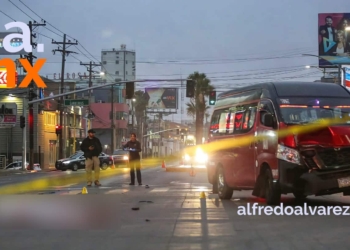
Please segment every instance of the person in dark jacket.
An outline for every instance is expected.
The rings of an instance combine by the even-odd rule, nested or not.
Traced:
[[[88,137],[84,139],[80,147],[81,149],[84,153],[85,161],[85,165],[87,176],[87,180],[88,186],[92,186],[92,169],[94,169],[95,180],[94,183],[97,186],[101,186],[100,181],[99,183],[100,167],[100,163],[99,156],[102,151],[102,146],[100,140],[96,137],[95,136],[95,132],[92,128],[88,132]]]
[[[130,175],[131,181],[129,185],[135,185],[135,169],[136,167],[137,179],[138,183],[141,187],[142,184],[141,175],[140,167],[141,169],[140,156],[139,152],[141,152],[141,144],[140,142],[136,140],[136,134],[132,132],[130,141],[127,142],[124,146],[124,150],[128,150],[129,152],[129,159]]]

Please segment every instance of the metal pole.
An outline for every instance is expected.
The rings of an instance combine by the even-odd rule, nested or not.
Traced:
[[[158,157],[160,157],[160,148],[161,136],[159,133],[158,144]],[[159,114],[159,128],[158,133],[161,129],[161,113],[157,113]]]
[[[22,170],[25,170],[26,166],[26,134],[27,127],[24,127],[22,130],[23,139],[22,146]],[[23,109],[22,111],[23,117],[26,117],[26,111],[27,106],[26,102],[26,98],[23,98],[23,103],[22,101]],[[28,120],[26,118],[24,119]]]
[[[131,100],[132,104],[132,131],[130,132],[134,132],[134,99]]]
[[[339,63],[338,68],[338,82],[341,86],[342,84],[342,80],[341,73],[342,69],[341,71],[341,66]]]
[[[141,126],[141,132],[142,136],[144,132],[144,126],[143,128],[144,123],[142,121]],[[142,152],[141,156],[142,154],[142,159],[146,158],[144,156],[144,154],[145,153],[143,150]],[[142,139],[143,139],[145,138],[141,137],[141,143],[143,144],[144,143]],[[141,145],[141,150],[143,147],[143,145]]]
[[[92,93],[90,88],[89,93],[89,112],[88,119],[89,117],[88,122],[89,120],[88,125],[88,129],[91,129],[92,126],[91,125],[92,121],[91,123],[91,108],[90,110],[91,104],[91,99]],[[90,61],[89,66],[89,88],[93,87],[92,86],[92,61]]]
[[[115,126],[114,121],[115,119],[114,114],[115,116],[114,107],[114,85],[111,85],[111,153],[112,155],[115,149]]]
[[[125,83],[126,83],[126,81],[122,81],[117,83],[113,82],[96,86],[91,86],[93,87],[79,89],[72,91],[67,92],[63,94],[54,95],[49,97],[41,98],[43,99],[29,101],[28,104],[34,104],[32,103],[42,102],[47,100],[51,100],[62,96],[70,95],[76,93],[85,92],[91,89],[94,89],[101,88],[117,84],[119,85]],[[132,82],[141,82],[139,83],[146,82],[177,82],[180,80],[178,79],[146,79],[142,80],[136,80]]]
[[[147,137],[144,137],[144,135],[145,131],[147,135],[147,129],[145,127],[147,123],[147,112],[145,109],[144,124],[143,122],[144,131],[142,135],[144,140],[143,139],[144,149],[145,154],[146,158],[148,156],[147,143]]]
[[[65,66],[66,44],[66,34],[64,34],[63,39],[63,45],[62,58],[61,77],[60,94],[62,94],[60,97],[60,124],[59,124],[63,131],[59,135],[59,159],[63,159],[64,158],[63,153],[64,141],[63,143],[64,138],[63,135],[64,131],[63,122],[63,114],[64,100],[63,96],[64,90],[64,70]]]
[[[73,155],[76,151],[76,133],[77,129],[76,124],[76,119],[75,106],[74,108],[74,119],[73,123],[74,127],[73,128],[74,132],[73,143],[73,153],[72,151]]]

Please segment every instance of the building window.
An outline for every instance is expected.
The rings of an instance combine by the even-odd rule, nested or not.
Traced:
[[[104,61],[103,60],[103,64],[106,64],[108,62]]]
[[[132,65],[135,65],[135,62],[133,60]]]
[[[132,72],[132,75],[135,76],[135,72]]]
[[[115,74],[118,75],[119,75],[119,71],[116,71]]]
[[[126,64],[128,64],[128,61],[125,61]]]
[[[128,72],[126,70],[126,75],[128,75]]]
[[[116,64],[119,64],[119,61],[117,59]]]
[[[119,52],[116,52],[117,55],[119,55]]]
[[[56,125],[56,121],[55,117],[56,118],[55,114],[47,113],[46,111],[44,118],[45,119],[44,121],[45,125]]]
[[[103,55],[106,55],[108,53],[104,52],[103,51]]]

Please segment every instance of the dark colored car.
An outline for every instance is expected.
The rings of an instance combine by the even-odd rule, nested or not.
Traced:
[[[121,150],[123,149],[118,149],[113,152],[113,157],[114,163],[116,166],[121,165],[127,165],[129,162],[129,151]]]
[[[85,169],[85,160],[84,153],[81,151],[77,151],[76,153],[72,155],[68,158],[57,160],[55,166],[57,170],[60,170],[65,171],[69,169],[76,171],[79,169]],[[104,153],[99,154],[100,164],[100,168],[105,171],[108,167],[113,166],[113,157],[108,155]]]

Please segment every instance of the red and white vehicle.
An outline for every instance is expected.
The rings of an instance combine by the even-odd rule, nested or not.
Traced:
[[[304,126],[308,124],[320,122],[323,118],[342,118],[350,116],[350,92],[342,86],[336,84],[311,82],[278,82],[253,85],[219,94],[212,116],[208,142],[213,143],[225,139],[239,140],[248,136],[254,137],[264,135],[264,139],[259,141],[253,140],[248,144],[216,151],[209,153],[207,166],[208,180],[213,186],[213,192],[219,194],[220,199],[231,199],[234,190],[253,190],[252,195],[266,199],[268,204],[276,204],[280,202],[281,194],[293,193],[296,198],[304,198],[309,195],[323,195],[339,193],[350,196],[350,121],[310,132],[306,134],[290,134],[283,138],[278,136],[279,131],[297,125]]]

